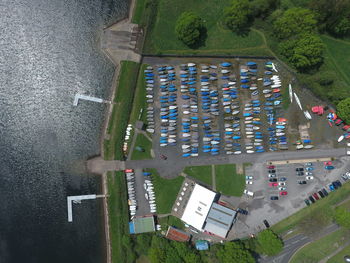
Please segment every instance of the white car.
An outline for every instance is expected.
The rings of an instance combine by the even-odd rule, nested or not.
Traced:
[[[306,172],[306,175],[313,175],[313,173],[311,172]]]
[[[276,176],[276,174],[269,174],[268,177],[271,178],[275,178]]]
[[[251,181],[246,180],[246,184],[249,185],[253,184],[253,182]]]
[[[253,177],[251,176],[246,176],[246,180],[253,180]]]
[[[287,184],[284,182],[279,182],[278,185],[281,186],[285,186]]]
[[[312,176],[306,176],[306,180],[313,180],[315,178]]]
[[[278,190],[281,191],[285,191],[286,189],[286,187],[279,187]]]
[[[245,189],[244,191],[244,195],[245,194],[252,197],[254,196],[254,193],[251,191],[249,191]]]

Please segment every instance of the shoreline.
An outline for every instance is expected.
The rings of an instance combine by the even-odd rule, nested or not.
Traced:
[[[109,220],[108,199],[107,201],[108,195],[107,172],[102,174],[102,194],[106,196],[106,198],[103,198],[104,222],[104,226],[106,247],[106,263],[112,263],[112,250],[110,236],[110,224]],[[121,63],[120,65],[121,59],[118,61],[114,60],[112,55],[110,55],[108,51],[102,48],[101,47],[102,52],[108,57],[115,66],[115,69],[111,86],[112,84],[109,100],[113,102],[118,86],[118,82],[120,73]],[[109,136],[107,130],[114,104],[110,103],[107,108],[101,134],[100,141],[100,152],[102,157],[104,157],[104,140]],[[105,28],[104,31],[108,29],[116,26],[121,23],[131,23],[132,16],[135,6],[136,0],[130,0],[129,9],[128,13],[126,18],[122,19],[111,25]]]

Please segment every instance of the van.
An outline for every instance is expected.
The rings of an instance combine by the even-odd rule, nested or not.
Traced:
[[[248,191],[246,188],[244,191],[244,194],[249,195],[247,196],[253,197],[254,195],[255,194],[251,191]]]

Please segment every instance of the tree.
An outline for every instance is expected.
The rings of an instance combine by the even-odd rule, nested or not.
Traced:
[[[251,5],[253,15],[255,16],[253,17],[260,17],[264,18],[268,16],[271,12],[275,10],[278,4],[278,1],[274,0],[253,0],[250,5]]]
[[[253,257],[250,252],[246,249],[245,249],[244,245],[238,242],[227,242],[219,249],[216,255],[219,260],[220,263],[233,263],[231,262],[238,263],[254,263],[255,261]]]
[[[298,8],[291,8],[284,12],[284,14],[274,22],[273,26],[274,28],[274,32],[277,37],[281,39],[287,39],[296,36],[300,34],[310,33],[314,32],[316,28],[317,22],[315,15],[312,11],[308,9]]]
[[[346,17],[342,17],[333,28],[333,32],[335,35],[342,36],[348,35],[350,32],[350,19]]]
[[[350,123],[350,98],[348,98],[341,100],[337,105],[337,113],[339,118],[340,118],[348,124]]]
[[[279,254],[282,251],[283,247],[283,242],[275,233],[268,229],[261,231],[258,235],[257,239],[260,246],[264,254],[271,256]]]
[[[251,7],[249,1],[247,0],[235,0],[233,1],[232,1],[231,5],[224,10],[224,22],[227,27],[233,31],[239,33],[246,30],[249,26],[249,20],[252,13]]]
[[[203,27],[202,19],[192,12],[183,12],[177,20],[175,29],[178,39],[188,46],[192,46],[196,44],[199,41],[204,30],[204,25]]]
[[[315,35],[308,34],[304,34],[294,39],[286,40],[280,43],[279,46],[281,54],[285,56],[293,65],[297,69],[301,72],[310,70],[310,69],[314,68],[319,65],[323,62],[323,55],[324,45],[322,41],[319,36]]]

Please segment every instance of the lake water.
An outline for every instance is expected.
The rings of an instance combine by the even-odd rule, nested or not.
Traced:
[[[101,193],[101,181],[99,176],[87,176],[84,171],[84,163],[87,158],[99,154],[99,139],[105,111],[105,105],[91,102],[81,102],[78,107],[71,106],[75,93],[79,92],[103,98],[107,98],[110,93],[111,84],[114,68],[98,48],[99,36],[103,27],[126,15],[128,4],[126,0],[0,0],[0,209],[0,263],[71,263],[95,263],[104,262],[105,253],[102,200],[90,200],[74,206],[74,223],[67,223],[66,195]]]

